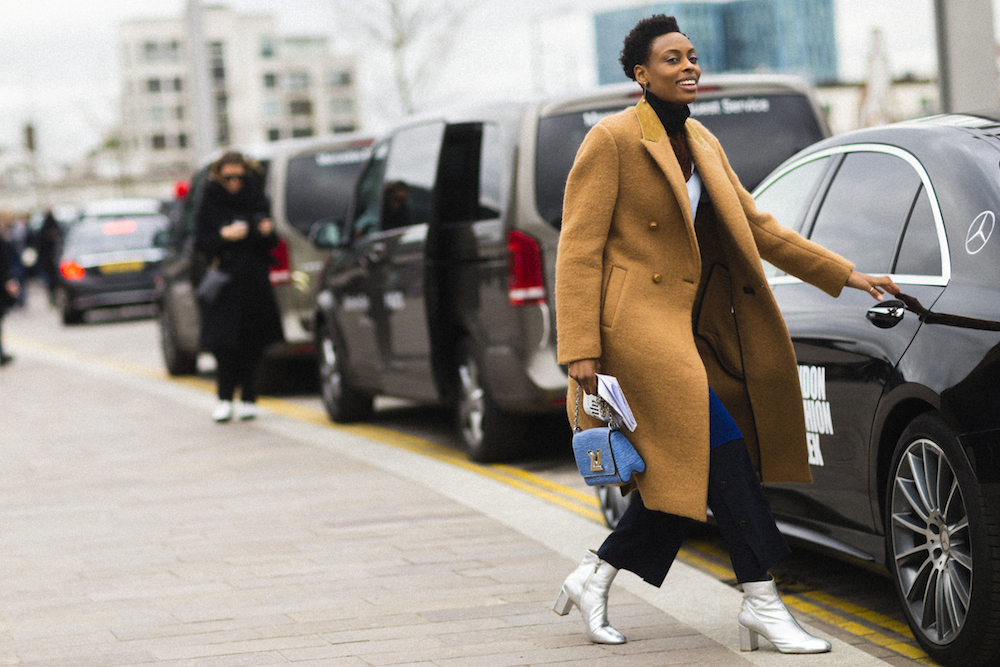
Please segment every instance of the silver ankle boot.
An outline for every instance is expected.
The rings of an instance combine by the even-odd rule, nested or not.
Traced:
[[[771,642],[779,652],[797,654],[825,653],[831,651],[831,644],[825,640],[811,635],[804,631],[788,611],[779,597],[774,579],[761,582],[747,582],[743,584],[744,598],[742,609],[738,617],[741,651],[752,651],[758,648],[760,635]]]
[[[595,552],[590,551],[584,557],[580,564],[565,580],[553,610],[560,615],[566,615],[574,605],[579,608],[583,617],[587,636],[593,643],[614,644],[626,643],[626,638],[609,624],[607,618],[607,603],[610,586],[618,571],[608,563],[598,558]]]

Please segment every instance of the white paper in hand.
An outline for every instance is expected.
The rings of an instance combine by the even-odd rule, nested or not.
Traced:
[[[598,388],[598,396],[584,394],[583,401],[584,412],[603,421],[610,421],[611,415],[607,414],[610,409],[616,422],[631,431],[635,430],[637,423],[619,384],[615,377],[607,375],[597,374]]]

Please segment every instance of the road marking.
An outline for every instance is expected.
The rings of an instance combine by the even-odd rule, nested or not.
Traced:
[[[371,424],[337,424],[329,420],[325,412],[274,397],[261,397],[258,402],[260,407],[286,418],[360,436],[438,460],[495,480],[602,525],[604,520],[595,497],[508,465],[500,464],[480,464],[469,461],[464,453],[423,439]],[[821,604],[891,631],[912,640],[913,636],[906,625],[860,606],[815,590],[800,590],[782,595],[787,606],[910,659],[923,662],[928,659],[927,654],[917,647],[898,641],[864,625],[823,608]],[[8,345],[26,348],[52,356],[96,366],[134,376],[140,376],[186,386],[202,392],[215,393],[214,381],[192,376],[171,376],[163,370],[126,362],[122,362],[10,333],[6,338]],[[735,580],[735,575],[729,567],[719,564],[716,559],[729,556],[712,545],[690,539],[677,556],[687,564],[702,570],[723,581]]]

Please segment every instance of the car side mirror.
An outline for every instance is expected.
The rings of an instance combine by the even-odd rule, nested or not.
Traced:
[[[310,229],[309,238],[313,245],[319,248],[336,248],[344,245],[342,230],[343,221],[321,221],[313,224]]]

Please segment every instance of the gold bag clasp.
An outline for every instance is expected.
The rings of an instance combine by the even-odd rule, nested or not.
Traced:
[[[588,453],[591,462],[590,465],[590,471],[594,472],[598,472],[603,471],[603,467],[601,461],[601,450],[594,451],[589,449]]]

